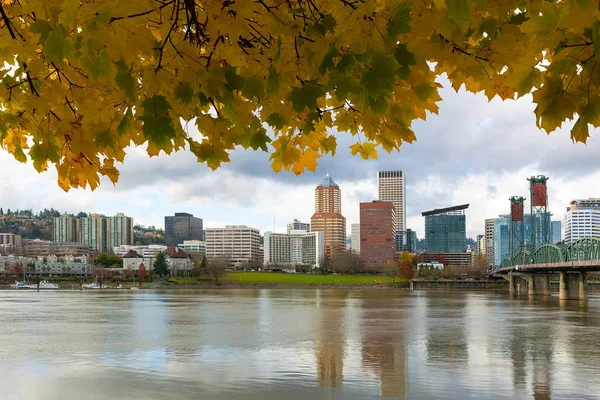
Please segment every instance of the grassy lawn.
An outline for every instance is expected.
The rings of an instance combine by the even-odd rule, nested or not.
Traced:
[[[261,272],[229,272],[222,277],[221,280],[230,282],[234,282],[244,284],[279,284],[302,285],[371,285],[391,283],[393,281],[391,277],[383,276],[323,275],[296,274]]]

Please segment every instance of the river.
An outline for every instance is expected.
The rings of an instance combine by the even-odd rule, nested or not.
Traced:
[[[301,289],[229,289],[221,290],[122,291],[0,292],[0,399],[224,399],[364,399],[387,398],[429,399],[521,398],[525,399],[600,398],[600,296],[591,293],[589,302],[559,302],[558,298],[511,298],[505,292],[448,292],[436,291]]]

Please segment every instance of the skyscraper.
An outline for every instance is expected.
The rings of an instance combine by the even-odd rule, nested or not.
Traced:
[[[107,218],[98,214],[91,214],[87,217],[83,217],[79,219],[79,238],[78,243],[86,245],[99,252],[107,252],[109,251],[107,235]]]
[[[466,249],[466,218],[464,211],[470,204],[462,205],[422,212],[422,214],[425,218],[425,231],[426,253],[453,253],[464,252]]]
[[[77,218],[67,214],[65,214],[59,217],[55,217],[53,221],[53,241],[56,243],[74,243],[78,241],[78,222]]]
[[[356,224],[351,224],[351,247],[352,251],[356,254],[360,254],[360,224],[358,223],[354,223]]]
[[[552,236],[552,244],[556,244],[562,241],[562,226],[561,221],[553,221],[551,222]]]
[[[134,245],[134,239],[133,226],[134,228],[133,218],[125,216],[123,213],[118,213],[114,216],[107,218],[106,226],[107,230],[107,244],[109,251],[112,251],[113,247],[117,247],[123,245]]]
[[[204,240],[203,219],[195,217],[191,214],[185,213],[175,213],[175,216],[165,216],[165,244],[168,246],[175,246],[182,243],[186,240]]]
[[[486,240],[485,235],[480,235],[482,234],[478,235],[477,236],[477,253],[479,253],[485,255],[486,253]]]
[[[381,265],[386,262],[394,260],[396,251],[395,236],[395,208],[392,202],[376,201],[365,203],[360,203],[360,256],[366,264],[377,264]]]
[[[293,220],[293,221],[287,224],[287,233],[289,234],[293,231],[301,231],[310,232],[310,224],[308,223],[304,223],[296,219]]]
[[[378,171],[378,188],[379,200],[393,203],[395,209],[396,221],[394,230],[406,230],[406,215],[405,210],[406,206],[405,199],[405,180],[403,171],[399,170],[394,171]]]
[[[584,200],[573,200],[570,204],[565,215],[565,235],[564,240],[566,244],[571,243],[583,237],[600,237],[600,198],[591,198]]]
[[[346,250],[346,219],[341,213],[341,191],[339,187],[333,180],[328,173],[321,183],[315,188],[315,212],[311,218],[311,232],[324,232],[325,252],[325,257],[328,258],[334,253]]]
[[[489,267],[494,265],[494,227],[495,219],[491,218],[485,220],[485,253],[486,265]]]

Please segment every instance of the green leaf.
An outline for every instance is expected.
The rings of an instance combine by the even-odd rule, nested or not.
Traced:
[[[341,57],[341,58],[336,67],[337,71],[341,73],[345,73],[346,72],[355,65],[355,61],[356,61],[354,54],[346,54]]]
[[[188,104],[192,101],[194,92],[191,86],[188,82],[180,82],[180,84],[176,87],[174,92],[175,98],[179,100],[184,104]]]
[[[250,147],[254,150],[258,150],[260,148],[262,151],[267,152],[268,148],[267,144],[271,142],[271,140],[267,134],[265,128],[261,126],[259,121],[256,119],[246,131],[246,132],[241,139],[241,144],[246,148]]]
[[[370,96],[368,98],[370,108],[376,113],[378,114],[382,114],[386,112],[387,110],[387,100],[385,94],[381,94],[375,98]]]
[[[44,41],[43,50],[47,62],[50,63],[55,61],[60,62],[64,59],[71,59],[74,57],[75,51],[72,40],[69,38],[65,38],[62,31],[59,27],[55,27],[48,35],[47,39]]]
[[[273,67],[269,67],[269,73],[268,77],[267,88],[270,93],[276,92],[279,88],[280,87],[280,83],[279,76],[277,72]]]
[[[448,11],[448,18],[456,22],[456,23],[460,23],[469,20],[469,9],[468,5],[467,0],[446,0],[446,4]]]
[[[510,18],[509,23],[513,25],[519,25],[529,20],[525,12],[520,12],[522,13],[516,14],[514,15]]]
[[[399,3],[395,6],[390,19],[387,26],[388,32],[388,39],[395,40],[399,34],[410,32],[411,28],[412,21],[411,12],[411,4],[413,3],[407,1]]]
[[[524,74],[522,78],[518,83],[517,89],[519,96],[529,93],[534,87],[539,87],[542,81],[542,75],[540,71],[536,68],[531,68],[531,70],[525,74]]]
[[[293,109],[297,112],[303,112],[307,108],[312,111],[317,108],[317,99],[325,95],[325,91],[323,87],[319,85],[314,81],[303,82],[302,87],[293,87],[287,99],[288,101],[292,102]]]
[[[169,111],[171,107],[167,100],[164,96],[157,95],[153,97],[145,99],[142,103],[143,114],[137,118],[143,122],[142,132],[149,142],[161,148],[171,145],[170,140],[176,136],[173,120],[169,115]]]
[[[188,142],[190,146],[190,151],[196,155],[199,162],[206,162],[208,167],[214,170],[219,167],[222,162],[230,162],[229,155],[223,148],[218,146],[214,146],[206,140],[201,143],[197,143],[197,142],[189,138]]]
[[[117,70],[115,81],[121,90],[127,95],[130,100],[135,101],[136,99],[136,83],[135,79],[131,76],[129,68],[126,65],[123,59],[115,63]]]
[[[433,88],[429,83],[423,83],[416,85],[413,89],[418,98],[423,101],[426,101],[431,98],[435,97],[437,90],[434,86]]]
[[[343,101],[348,99],[348,95],[356,89],[359,84],[357,80],[353,77],[349,76],[345,76],[343,77],[337,78],[332,82],[336,88],[335,94],[338,101]]]
[[[284,117],[277,113],[273,113],[267,117],[266,122],[271,126],[277,129],[282,129],[288,122]]]
[[[115,148],[115,143],[111,133],[108,129],[105,129],[98,132],[95,135],[95,139],[96,145],[97,143],[99,147],[104,148],[110,147],[111,148]]]
[[[334,58],[338,56],[339,54],[337,47],[334,42],[330,47],[328,51],[325,55],[320,65],[318,70],[320,75],[325,75],[328,69],[334,69],[336,65],[335,66]]]
[[[337,23],[333,15],[329,14],[324,14],[322,17],[321,22],[326,32],[328,31],[333,32],[335,27],[336,27]]]
[[[581,116],[574,125],[571,131],[571,137],[574,142],[586,143],[589,133],[588,124]]]
[[[259,99],[263,97],[265,92],[263,81],[257,78],[251,77],[243,79],[243,83],[242,94],[248,99],[252,100],[255,98]]]
[[[97,81],[101,77],[109,79],[112,77],[111,59],[103,48],[100,52],[95,50],[91,41],[88,41],[84,47],[82,53],[80,60],[83,67],[88,70],[89,73],[92,80]]]
[[[48,161],[56,163],[60,160],[59,151],[58,147],[54,144],[50,142],[40,142],[40,143],[33,144],[29,150],[29,156],[33,162],[34,168],[39,172],[46,170]]]
[[[394,57],[386,54],[387,55],[375,55],[371,61],[370,68],[365,71],[360,84],[366,89],[368,94],[373,97],[377,97],[382,91],[391,92],[394,87],[396,79],[396,71],[399,66]]]
[[[593,46],[594,53],[596,60],[600,60],[600,21],[596,20],[593,26],[592,38],[594,43]]]
[[[399,65],[399,67],[396,71],[396,75],[401,79],[408,80],[410,73],[409,66],[417,64],[414,54],[409,51],[406,44],[400,43],[396,49],[395,54],[395,58]]]
[[[122,118],[117,127],[117,132],[121,135],[125,134],[130,129],[131,123],[133,120],[133,115],[131,107],[129,107]]]
[[[45,42],[49,35],[53,30],[53,28],[51,24],[46,20],[41,19],[37,19],[37,21],[31,25],[29,29],[33,33],[41,34],[40,35],[40,40],[42,43]]]

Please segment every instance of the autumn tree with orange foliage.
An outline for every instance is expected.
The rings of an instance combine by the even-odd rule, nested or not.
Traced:
[[[378,148],[390,152],[416,140],[411,123],[437,111],[440,99],[438,77],[446,75],[453,88],[484,93],[487,98],[515,99],[532,93],[537,125],[550,134],[569,118],[576,121],[570,132],[574,141],[586,142],[589,124],[600,127],[600,13],[596,2],[577,0],[367,0],[261,0],[257,1],[143,0],[3,0],[0,7],[0,145],[22,163],[29,161],[38,172],[55,166],[60,188],[98,187],[101,175],[116,183],[129,146],[143,146],[149,156],[181,150],[192,152],[199,161],[214,169],[229,161],[230,152],[236,147],[269,152],[273,170],[315,171],[321,156],[336,153],[339,136],[352,135],[351,153],[366,159],[378,157]]]

